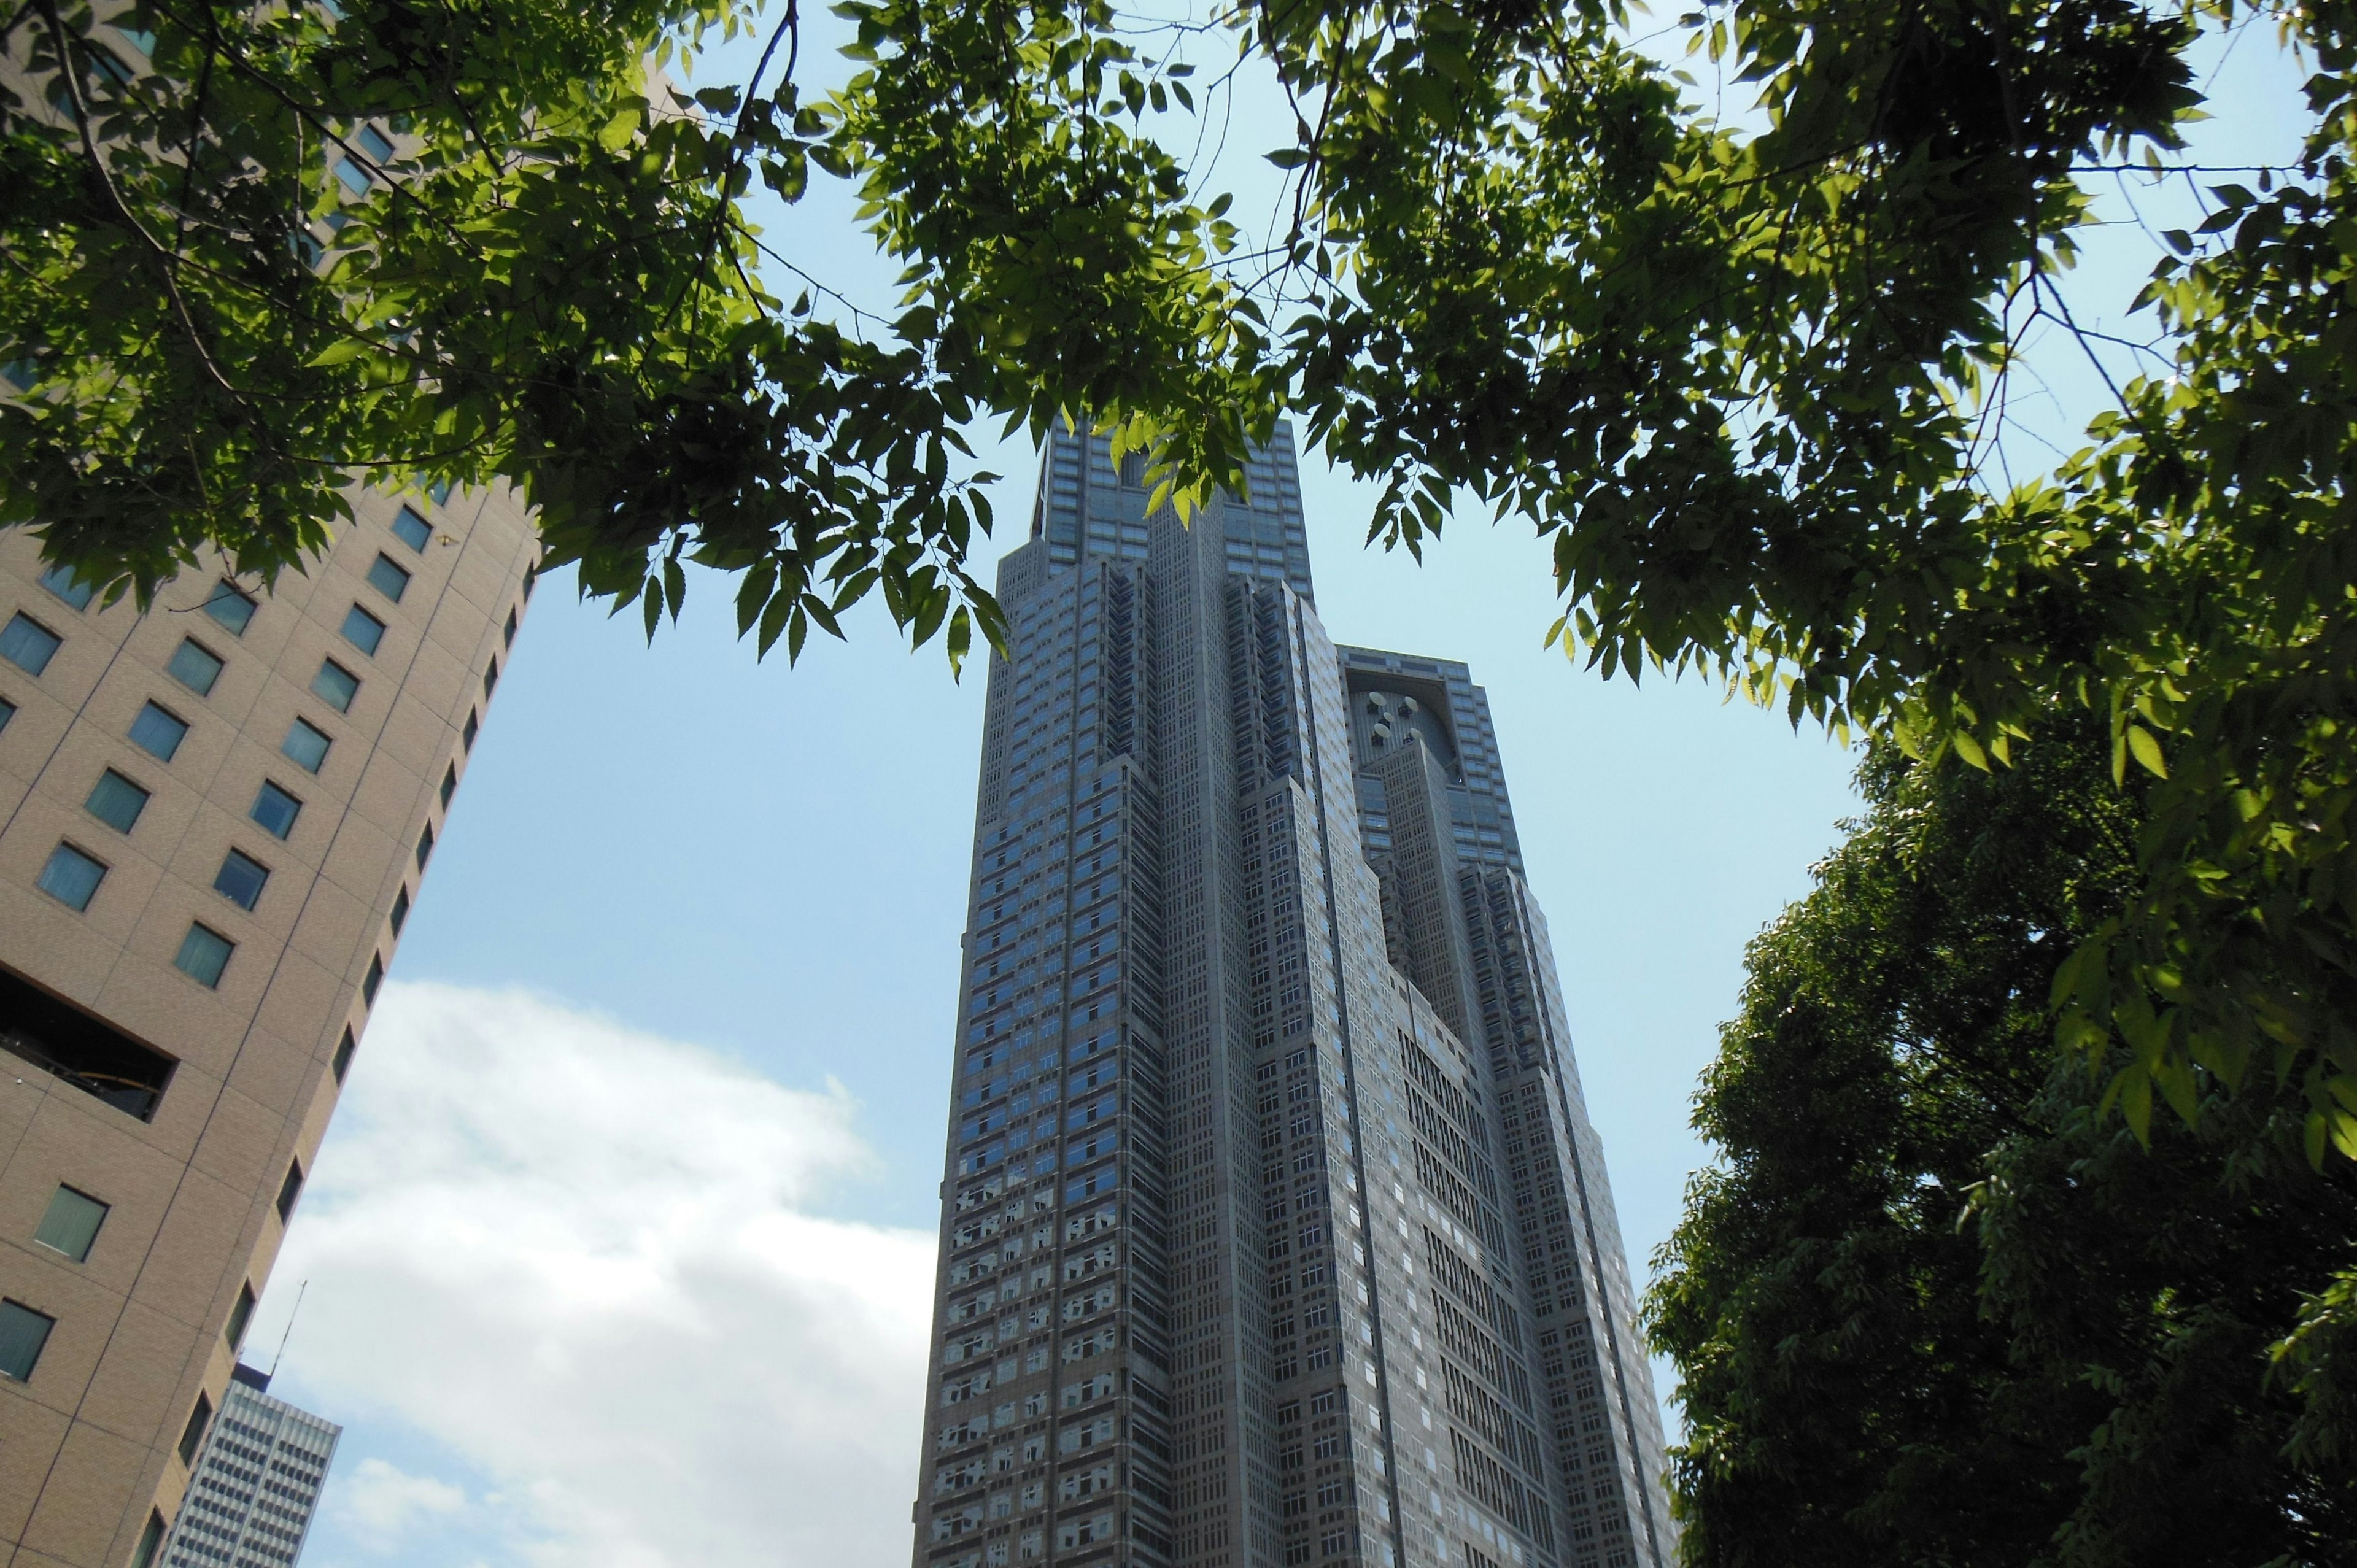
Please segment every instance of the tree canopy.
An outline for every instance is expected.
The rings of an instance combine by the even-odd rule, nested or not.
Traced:
[[[997,622],[966,562],[988,513],[961,433],[980,419],[1101,421],[1185,510],[1292,405],[1333,458],[1385,486],[1372,536],[1417,551],[1465,493],[1549,538],[1565,613],[1551,639],[1607,672],[1701,669],[1792,714],[1987,768],[2057,713],[2089,712],[2106,727],[2115,787],[2148,775],[2135,883],[2056,977],[2062,1037],[2109,1071],[2104,1104],[2145,1137],[2158,1102],[2191,1120],[2212,1084],[2295,1083],[2310,1160],[2357,1148],[2357,860],[2350,837],[2357,548],[2346,491],[2352,446],[2351,138],[2357,135],[2357,11],[2340,0],[1759,0],[1698,8],[1674,24],[1751,102],[1722,115],[1631,38],[1620,0],[1265,0],[1191,22],[1078,0],[842,0],[856,70],[838,91],[804,93],[799,9],[759,16],[741,0],[241,5],[217,0],[18,0],[0,147],[0,349],[17,394],[0,399],[0,511],[111,588],[144,593],[209,543],[265,578],[318,545],[350,476],[517,483],[589,592],[677,613],[688,559],[740,574],[739,628],[790,650],[872,591],[919,642],[942,632],[953,660]],[[2121,381],[2082,449],[2026,481],[2005,478],[1991,431],[2027,320],[2070,316],[2055,281],[2094,210],[2093,183],[2133,162],[2200,184],[2208,211],[2142,285],[2164,370]],[[2310,136],[2296,163],[2212,185],[2181,157],[2204,28],[2276,26],[2304,52]],[[1271,159],[1291,181],[1273,246],[1250,244],[1170,130],[1199,110],[1190,51],[1232,51],[1294,111]],[[890,324],[865,328],[816,291],[785,301],[794,263],[746,220],[756,185],[795,199],[817,178],[847,181],[905,293]],[[648,61],[760,26],[750,80],[680,98],[648,76]]]
[[[2100,720],[2045,731],[1996,774],[1924,767],[1881,745],[1862,772],[1867,814],[1818,870],[1813,891],[1752,945],[1744,1003],[1698,1095],[1696,1122],[1720,1155],[1694,1183],[1648,1306],[1653,1342],[1677,1361],[1688,1437],[1673,1457],[1688,1562],[1728,1568],[2334,1564],[2357,1561],[2357,1413],[2303,1372],[2315,1309],[2298,1287],[2335,1266],[2357,1221],[2357,1165],[2307,1163],[2297,1086],[2207,1090],[2190,1127],[2164,1119],[2147,1154],[2118,1120],[2096,1114],[2102,1080],[2052,1045],[2045,998],[2051,973],[2136,884],[2137,800],[2109,787]]]

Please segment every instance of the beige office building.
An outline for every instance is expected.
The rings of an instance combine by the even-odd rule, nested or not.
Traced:
[[[263,596],[210,572],[188,572],[144,612],[127,601],[106,607],[40,563],[38,541],[21,531],[0,534],[0,1568],[147,1568],[176,1512],[349,1068],[522,615],[538,546],[526,513],[510,498],[461,493],[442,500],[364,494],[331,553]]]

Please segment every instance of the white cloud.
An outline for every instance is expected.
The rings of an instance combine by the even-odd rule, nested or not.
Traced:
[[[289,1360],[304,1390],[350,1424],[389,1415],[430,1437],[487,1477],[528,1559],[547,1568],[724,1568],[759,1563],[899,1563],[909,1552],[933,1251],[931,1236],[826,1219],[810,1211],[829,1183],[867,1163],[846,1094],[791,1091],[702,1048],[642,1034],[522,993],[398,983],[385,988],[263,1315],[272,1335],[297,1281],[310,1282]],[[346,1484],[414,1508],[362,1462]]]
[[[389,1546],[421,1522],[444,1520],[462,1511],[468,1499],[463,1488],[432,1477],[410,1475],[380,1457],[369,1457],[360,1462],[350,1476],[339,1477],[339,1486],[329,1494],[337,1509],[382,1545]]]

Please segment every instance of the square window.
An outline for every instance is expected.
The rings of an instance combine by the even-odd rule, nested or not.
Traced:
[[[400,603],[411,581],[411,573],[380,552],[365,575],[370,585],[393,602]]]
[[[71,844],[61,843],[53,852],[38,880],[39,888],[75,910],[85,910],[107,871],[106,865]]]
[[[231,849],[228,853],[213,884],[214,889],[249,911],[254,908],[270,875],[269,869],[239,851]]]
[[[235,946],[224,936],[199,923],[192,923],[185,936],[174,961],[176,967],[207,987],[217,987]]]
[[[44,570],[39,579],[42,586],[78,611],[85,609],[93,596],[94,586],[82,581],[72,567],[60,564],[52,564]]]
[[[188,731],[188,725],[155,703],[149,702],[145,705],[129,730],[129,738],[160,761],[170,762]]]
[[[395,937],[400,935],[411,908],[409,894],[405,886],[397,890],[396,897],[391,910],[389,921],[391,930]]]
[[[291,1163],[283,1183],[276,1205],[277,1211],[283,1222],[288,1221],[299,1197],[306,1176],[298,1160]]]
[[[392,524],[393,531],[401,541],[414,552],[423,553],[431,539],[431,527],[414,510],[403,504]]]
[[[348,713],[361,685],[360,679],[330,659],[324,661],[311,684],[311,691],[339,712]]]
[[[440,505],[447,502],[453,487],[450,481],[445,479],[430,482],[426,488],[435,503]]]
[[[339,160],[334,166],[334,174],[348,192],[356,198],[365,197],[371,189],[371,178],[366,170],[349,156]]]
[[[302,801],[271,781],[265,780],[262,786],[250,813],[251,819],[282,840],[288,837],[302,808]]]
[[[47,1210],[35,1233],[35,1240],[79,1262],[85,1262],[111,1206],[62,1184],[55,1191]]]
[[[385,134],[372,124],[362,123],[354,138],[363,151],[372,159],[380,163],[389,161],[394,156],[394,147]]]
[[[28,1380],[37,1365],[55,1320],[15,1300],[0,1300],[0,1375],[22,1381]]]
[[[41,674],[61,644],[61,638],[20,612],[0,632],[0,656],[37,677]]]
[[[340,629],[344,639],[366,654],[373,656],[381,644],[385,629],[384,622],[355,604],[349,610]]]
[[[348,1026],[343,1032],[332,1060],[332,1070],[339,1086],[344,1081],[356,1050],[356,1038]]]
[[[190,639],[183,640],[167,664],[167,671],[184,685],[199,695],[207,695],[213,688],[224,668],[223,660]]]
[[[112,769],[103,772],[86,800],[85,808],[92,815],[122,833],[130,833],[150,798],[150,792]]]
[[[257,607],[257,602],[227,580],[221,580],[202,607],[209,616],[232,634],[242,636],[250,624]]]
[[[332,745],[330,736],[298,716],[293,721],[282,745],[282,752],[307,771],[317,774]]]

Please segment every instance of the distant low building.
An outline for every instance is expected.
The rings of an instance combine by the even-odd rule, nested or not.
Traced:
[[[341,1427],[268,1394],[269,1376],[242,1363],[234,1369],[221,1412],[210,1429],[162,1557],[167,1568],[291,1568],[297,1561],[341,1432]]]

